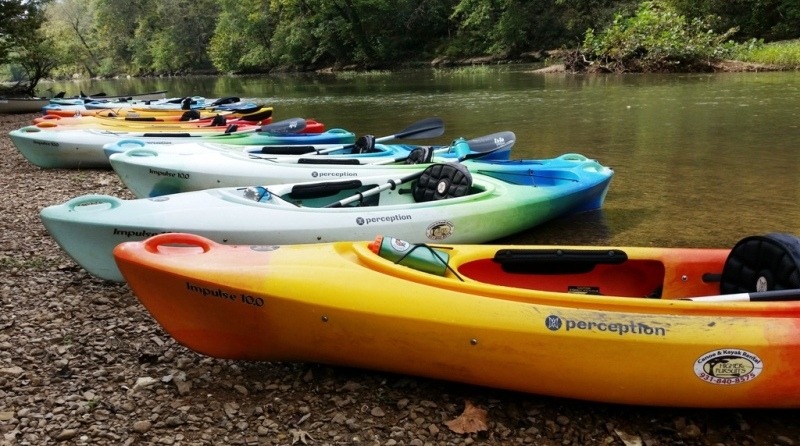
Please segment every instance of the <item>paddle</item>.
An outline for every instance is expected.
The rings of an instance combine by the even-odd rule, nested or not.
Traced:
[[[275,134],[289,134],[302,132],[306,126],[306,120],[302,118],[293,118],[261,126],[259,132]]]
[[[467,140],[460,138],[455,140],[450,146],[434,150],[434,154],[455,150],[458,155],[458,161],[483,157],[502,149],[509,148],[514,145],[516,137],[514,133],[510,131],[504,131]],[[411,154],[410,150],[408,155],[381,162],[373,163],[378,165],[385,164],[390,164],[405,161]]]
[[[385,183],[368,190],[356,194],[325,206],[327,208],[335,208],[344,206],[350,203],[363,200],[363,198],[378,194],[387,189],[393,189],[403,183],[414,180],[422,176],[428,168],[426,168],[400,178],[389,180]],[[472,140],[475,148],[484,151],[485,154],[502,148],[514,143],[515,137],[512,131],[492,134]],[[471,153],[472,146],[462,138],[454,143],[455,149],[459,156],[459,161],[462,160]]]
[[[437,117],[431,117],[413,123],[404,129],[394,134],[376,138],[373,141],[377,143],[387,141],[394,139],[422,139],[440,137],[444,132],[444,124],[442,119]],[[320,154],[324,154],[350,147],[354,147],[354,144],[350,144],[339,147],[334,147],[320,150],[310,153],[310,155]]]
[[[800,289],[787,289],[785,290],[774,290],[761,292],[743,293],[738,293],[703,296],[681,299],[698,302],[756,302],[781,301],[800,300]]]
[[[413,180],[419,177],[423,174],[424,170],[421,170],[409,175],[395,179],[390,179],[385,183],[368,190],[364,191],[330,204],[323,206],[326,208],[336,208],[341,207],[353,202],[359,201],[366,197],[372,196],[378,194],[384,190],[397,188],[396,187],[401,184]]]
[[[439,118],[426,118],[410,125],[404,129],[392,135],[385,136],[374,139],[375,143],[394,139],[416,139],[431,138],[441,136],[444,132],[444,126],[443,121]],[[297,155],[311,156],[330,153],[350,147],[354,147],[354,144],[340,145],[328,148],[316,150],[311,148],[305,152],[292,154]],[[283,154],[281,153],[270,153],[270,146],[265,146],[262,150],[262,154],[266,155],[275,154]],[[271,124],[269,125],[275,125],[280,124],[284,121]],[[295,120],[301,118],[294,118]]]
[[[455,143],[456,151],[459,155],[459,161],[472,158],[481,157],[499,150],[510,148],[514,145],[516,138],[515,134],[511,131],[503,131],[465,141],[467,149],[460,145],[458,139]]]

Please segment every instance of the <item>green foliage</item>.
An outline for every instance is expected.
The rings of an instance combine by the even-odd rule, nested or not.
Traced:
[[[272,62],[270,47],[270,42],[276,22],[269,10],[269,0],[221,0],[221,11],[208,49],[212,62],[217,69],[223,72],[251,72],[266,71],[270,66]]]
[[[42,32],[42,25],[45,20],[44,10],[47,0],[0,0],[0,63],[8,64],[17,84],[11,88],[13,94],[21,94],[34,95],[38,82],[49,74],[58,63],[58,59],[54,51],[53,42]]]
[[[610,21],[614,12],[631,4],[637,4],[636,0],[588,0],[584,1],[562,0],[529,1],[523,0],[460,0],[454,7],[450,18],[457,30],[456,34],[449,39],[445,54],[451,56],[495,55],[515,57],[526,51],[554,48],[565,44],[574,45],[580,42],[584,31],[589,27],[603,25]]]
[[[582,46],[581,52],[571,53],[570,66],[615,71],[668,71],[706,68],[709,62],[727,55],[734,46],[727,41],[734,27],[742,30],[735,35],[740,41],[786,39],[800,37],[800,1],[794,0],[559,0],[103,0],[0,0],[0,62],[4,71],[20,78],[49,70],[60,76],[93,76],[173,74],[196,72],[255,73],[276,70],[306,70],[332,67],[341,70],[379,70],[404,64],[424,63],[439,56],[456,57],[492,56],[515,58],[528,52]],[[771,52],[792,51],[791,47],[775,47]],[[46,6],[46,26],[40,26]],[[779,60],[778,56],[750,56]],[[30,59],[22,61],[24,47]]]
[[[713,17],[715,25],[720,29],[735,28],[739,29],[736,36],[739,41],[744,41],[754,38],[772,41],[796,38],[800,35],[800,2],[795,0],[668,0],[678,11],[693,17]]]
[[[95,76],[100,68],[100,62],[97,51],[98,42],[93,27],[95,10],[92,3],[81,0],[59,0],[48,5],[45,11],[47,19],[47,26],[43,28],[45,33],[55,45],[55,52],[61,56],[56,72],[63,77],[68,77],[74,74],[85,74],[91,77]]]
[[[784,41],[765,44],[762,42],[753,40],[744,44],[738,46],[736,50],[735,58],[742,61],[770,65],[775,65],[787,67],[800,67],[800,40]]]
[[[9,62],[12,53],[18,45],[22,44],[34,38],[44,19],[43,10],[46,0],[0,0],[0,64]]]
[[[573,60],[572,69],[583,68],[614,72],[632,71],[637,72],[688,71],[710,67],[710,63],[725,57],[731,53],[732,44],[728,43],[730,36],[735,30],[720,34],[713,32],[705,20],[697,18],[689,19],[667,4],[656,1],[647,1],[642,3],[634,15],[628,16],[618,13],[610,27],[599,33],[591,29],[586,32],[579,58]]]
[[[336,72],[335,77],[340,80],[350,80],[367,78],[371,79],[387,77],[391,76],[391,72],[386,70],[370,70],[366,71],[344,71]]]

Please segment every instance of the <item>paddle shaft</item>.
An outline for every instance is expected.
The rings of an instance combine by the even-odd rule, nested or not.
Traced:
[[[356,194],[325,206],[327,208],[335,208],[344,206],[350,203],[362,200],[363,198],[375,195],[387,189],[392,189],[405,182],[418,178],[423,174],[424,170],[419,171],[414,173],[397,179],[390,179],[385,183],[368,190]]]
[[[415,122],[396,134],[375,138],[375,142],[383,142],[395,139],[417,139],[432,138],[440,136],[444,133],[444,124],[441,118],[432,117],[434,118],[428,118]],[[350,146],[351,148],[352,144],[320,150],[309,154],[309,155],[330,153]]]
[[[778,301],[783,301],[800,300],[800,289],[788,289],[784,290],[776,290],[760,292],[744,293],[737,293],[717,295],[703,296],[689,298],[683,299],[686,300],[701,302],[755,302]]]

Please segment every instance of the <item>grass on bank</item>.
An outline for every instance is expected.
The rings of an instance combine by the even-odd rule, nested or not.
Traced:
[[[773,65],[789,68],[796,68],[800,67],[800,39],[795,40],[775,42],[764,44],[741,45],[733,58],[745,62]]]

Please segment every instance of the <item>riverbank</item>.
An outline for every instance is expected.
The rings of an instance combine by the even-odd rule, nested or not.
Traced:
[[[0,222],[0,295],[3,305],[0,326],[0,445],[126,445],[143,444],[166,445],[429,445],[648,445],[711,445],[790,446],[800,442],[800,429],[794,421],[796,411],[748,411],[626,407],[543,397],[369,371],[313,364],[264,363],[219,360],[203,357],[175,343],[150,317],[125,285],[96,280],[71,261],[50,238],[38,218],[39,209],[83,194],[96,193],[133,198],[112,171],[76,170],[44,170],[31,165],[15,149],[6,133],[29,123],[34,115],[0,116],[0,140],[2,203]],[[460,416],[469,402],[486,411],[486,430],[470,434],[454,433],[445,423]]]

